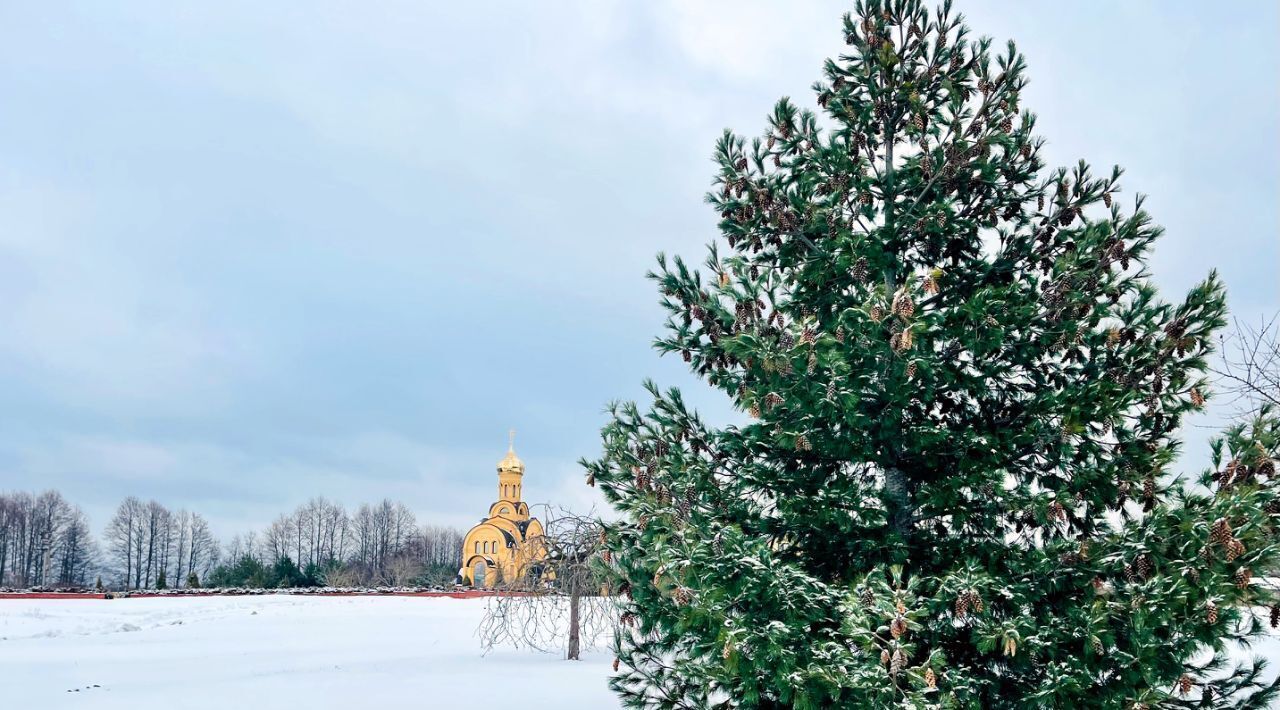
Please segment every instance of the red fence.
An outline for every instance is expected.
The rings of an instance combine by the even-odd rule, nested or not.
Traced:
[[[523,592],[509,592],[478,590],[436,591],[336,591],[294,593],[265,590],[258,592],[187,592],[176,594],[149,592],[107,593],[35,592],[0,592],[0,600],[11,599],[119,599],[205,597],[256,596],[333,597],[385,597],[389,596],[408,597],[434,597],[464,599],[494,596],[517,596],[527,594]]]

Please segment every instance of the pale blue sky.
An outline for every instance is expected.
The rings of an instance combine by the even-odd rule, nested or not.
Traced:
[[[99,530],[119,498],[134,494],[205,512],[222,537],[260,525],[316,493],[351,503],[388,496],[406,500],[423,520],[466,526],[485,511],[510,426],[530,470],[524,491],[533,500],[589,504],[575,459],[596,453],[602,408],[610,398],[639,396],[642,377],[689,386],[681,361],[658,358],[648,346],[663,318],[645,273],[659,249],[700,259],[716,217],[701,201],[714,169],[708,157],[722,127],[757,136],[773,100],[787,94],[808,106],[823,57],[841,51],[839,17],[850,3],[607,1],[535,3],[307,2],[0,4],[0,489],[56,487],[87,508]],[[1249,318],[1279,307],[1280,227],[1278,12],[1271,2],[1150,2],[958,2],[977,33],[1017,40],[1031,67],[1025,105],[1038,112],[1052,161],[1126,166],[1126,190],[1150,193],[1149,208],[1168,231],[1151,265],[1172,298],[1215,266],[1223,272],[1236,313]],[[715,419],[726,417],[725,404],[694,388],[690,395]]]

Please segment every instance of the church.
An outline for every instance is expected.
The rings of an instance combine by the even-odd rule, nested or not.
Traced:
[[[536,518],[530,517],[528,504],[522,501],[522,481],[526,465],[514,453],[514,432],[506,456],[497,464],[498,482],[498,499],[490,505],[488,515],[469,531],[464,538],[462,553],[463,566],[459,573],[459,583],[478,588],[493,588],[529,577],[538,577],[546,552],[543,539],[544,530],[541,522]]]

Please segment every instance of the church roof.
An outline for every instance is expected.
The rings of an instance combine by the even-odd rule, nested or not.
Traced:
[[[511,433],[511,441],[509,445],[509,449],[505,457],[498,463],[497,468],[499,472],[506,471],[511,471],[523,474],[525,467],[524,462],[514,453],[514,429]]]

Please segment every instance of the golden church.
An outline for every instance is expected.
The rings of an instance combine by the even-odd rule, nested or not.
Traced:
[[[498,482],[498,500],[491,504],[487,517],[469,531],[464,538],[462,554],[463,566],[458,575],[462,584],[480,588],[492,588],[539,576],[546,551],[543,541],[543,525],[537,518],[530,517],[528,505],[521,500],[522,482],[525,465],[514,453],[514,431],[507,455],[497,464]]]

